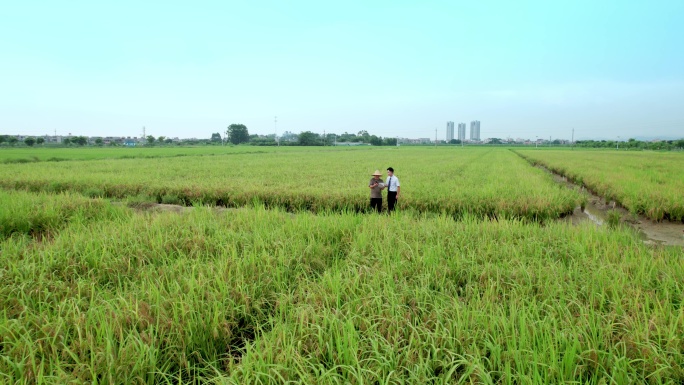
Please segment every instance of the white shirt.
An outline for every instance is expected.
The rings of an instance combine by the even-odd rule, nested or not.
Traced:
[[[401,187],[398,178],[395,176],[390,176],[392,177],[388,177],[385,184],[386,184],[388,191],[396,192],[397,191],[397,187]]]

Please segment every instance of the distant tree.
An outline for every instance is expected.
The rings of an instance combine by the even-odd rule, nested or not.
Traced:
[[[164,142],[166,138],[165,136],[159,136],[157,140],[160,143],[164,143]]]
[[[27,137],[24,141],[24,142],[27,146],[32,147],[35,143],[36,142],[34,138],[30,137]]]
[[[16,137],[12,136],[11,135],[8,139],[8,143],[13,146],[18,142],[18,139]]]
[[[457,139],[451,139],[449,142],[449,144],[461,144],[461,141]]]
[[[684,139],[681,139],[677,141],[676,140],[675,145],[676,147],[684,149]]]
[[[150,135],[149,134],[146,138],[146,139],[148,143],[149,144],[153,144],[155,141],[156,140],[154,136]]]
[[[67,146],[71,144],[71,139],[67,137],[68,138],[64,138],[62,142],[64,145],[68,145]]]
[[[168,137],[165,141],[166,144],[172,144],[173,142],[173,140],[169,138]]]
[[[382,138],[375,136],[377,135],[371,135],[369,139],[369,143],[374,146],[381,146],[382,144]]]
[[[6,142],[8,138],[6,135],[0,135],[0,144]]]
[[[274,137],[270,136],[271,137],[258,137],[255,139],[250,139],[249,144],[255,146],[275,146],[277,143]]]
[[[46,140],[42,137],[38,137],[36,140],[36,142],[38,145],[42,145],[45,141]]]
[[[211,140],[213,142],[222,142],[222,138],[220,134],[221,133],[212,133]]]
[[[498,138],[492,138],[489,143],[490,144],[501,144],[502,142],[502,140]]]
[[[350,134],[346,132],[338,136],[337,142],[353,142],[356,137],[356,135],[354,134]]]
[[[310,131],[304,131],[306,132],[301,132],[299,135],[298,144],[304,146],[312,146],[321,145],[321,143],[319,139],[319,135]]]
[[[73,142],[81,146],[85,146],[88,142],[88,140],[86,137],[82,136],[77,136],[72,138],[72,142]]]
[[[104,142],[103,141],[101,138],[97,138],[95,141],[95,144],[98,146],[102,146]]]
[[[383,145],[392,146],[396,146],[397,144],[397,138],[385,138],[383,141]]]
[[[243,124],[232,124],[227,128],[226,135],[232,143],[236,145],[242,143],[247,143],[250,138],[249,133],[247,127]]]

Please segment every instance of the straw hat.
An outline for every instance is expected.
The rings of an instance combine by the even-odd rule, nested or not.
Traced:
[[[382,175],[379,170],[374,170],[376,171],[372,174],[370,175],[375,176],[378,175],[376,176],[380,176]]]

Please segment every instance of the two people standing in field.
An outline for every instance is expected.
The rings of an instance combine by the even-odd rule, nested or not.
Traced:
[[[387,170],[388,177],[384,184],[380,178],[381,174],[378,169],[372,174],[373,178],[372,177],[369,183],[370,193],[370,201],[371,209],[376,210],[379,214],[382,210],[382,195],[381,190],[388,188],[388,213],[393,212],[400,193],[400,184],[398,178],[394,174],[394,170],[391,166]]]

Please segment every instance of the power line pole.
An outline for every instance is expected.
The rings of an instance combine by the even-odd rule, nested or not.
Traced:
[[[279,140],[277,134],[277,116],[274,116],[274,133],[277,144],[278,147],[279,145]]]

